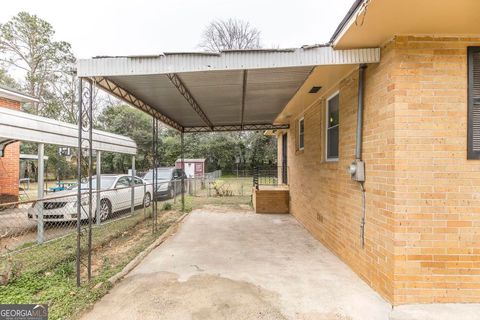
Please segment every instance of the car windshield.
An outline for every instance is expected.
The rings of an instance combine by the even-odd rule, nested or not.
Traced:
[[[101,184],[100,189],[103,190],[112,188],[112,186],[114,182],[116,179],[117,178],[113,176],[109,177],[110,176],[106,177],[101,177],[100,182]],[[88,182],[83,182],[81,185],[81,189],[83,190],[87,190],[89,189],[89,185]],[[92,182],[92,187],[95,191],[96,189],[97,183],[97,179],[93,177]],[[72,190],[76,190],[78,189],[77,187],[73,187]]]
[[[157,179],[163,180],[167,180],[171,179],[171,169],[157,169]],[[145,175],[144,179],[149,180],[153,180],[153,170],[151,170]]]

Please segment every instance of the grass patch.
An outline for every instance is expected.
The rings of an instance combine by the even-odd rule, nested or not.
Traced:
[[[158,219],[158,231],[153,235],[151,231],[152,220],[144,216],[142,209],[139,214],[96,227],[93,232],[93,240],[94,250],[92,254],[93,276],[91,283],[83,281],[81,287],[77,288],[76,284],[75,263],[76,233],[69,235],[61,239],[27,249],[8,256],[7,263],[2,262],[3,267],[10,268],[14,276],[7,285],[0,287],[0,302],[5,303],[47,303],[49,307],[49,319],[72,319],[106,293],[110,287],[109,278],[118,272],[136,256],[169,228],[181,216],[181,212],[161,212]],[[85,241],[82,241],[83,261],[86,261],[85,250]],[[82,274],[82,280],[86,280],[86,274]]]

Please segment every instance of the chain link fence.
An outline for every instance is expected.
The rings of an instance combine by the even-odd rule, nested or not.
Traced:
[[[6,284],[13,278],[23,272],[37,272],[50,269],[62,262],[75,260],[77,252],[77,241],[80,241],[80,255],[83,271],[88,259],[93,259],[91,272],[95,273],[95,268],[100,257],[95,257],[95,249],[124,234],[136,233],[133,238],[139,240],[142,234],[153,234],[162,226],[158,224],[158,213],[165,209],[181,207],[182,179],[173,179],[169,181],[147,182],[139,178],[126,175],[114,176],[102,175],[100,188],[92,192],[92,236],[90,248],[88,239],[89,213],[82,209],[78,233],[77,217],[78,205],[77,198],[78,186],[73,186],[67,190],[51,193],[41,199],[0,204],[0,284]],[[246,179],[246,185],[221,179],[221,171],[215,171],[200,177],[184,179],[183,186],[184,196],[203,198],[233,195],[251,195],[251,179]],[[87,183],[81,185],[81,208],[87,208],[90,200]],[[155,211],[151,208],[160,202],[160,210]],[[96,186],[96,177],[91,183]]]

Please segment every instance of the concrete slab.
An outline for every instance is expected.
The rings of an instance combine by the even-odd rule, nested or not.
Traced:
[[[480,319],[480,304],[445,304],[418,304],[397,306],[390,314],[390,320],[454,320],[476,320]]]
[[[177,234],[149,254],[143,262],[94,306],[82,319],[287,319],[388,320],[392,311],[391,306],[356,275],[340,260],[316,240],[291,215],[260,215],[247,211],[234,211],[209,209],[193,211],[186,219]],[[413,313],[398,313],[396,319],[418,319],[407,317]]]
[[[258,215],[248,211],[231,212],[198,210],[191,213],[184,222],[178,233],[151,253],[142,263],[96,305],[83,319],[105,319],[113,316],[117,319],[224,319],[226,314],[228,319],[359,319],[386,320],[391,306],[361,280],[341,261],[317,241],[291,215]]]

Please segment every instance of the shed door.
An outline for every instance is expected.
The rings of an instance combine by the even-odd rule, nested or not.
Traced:
[[[287,147],[287,133],[286,133],[282,135],[282,165],[281,163],[282,169],[281,167],[282,173],[282,181],[284,184],[288,184],[287,167],[287,156],[288,152]]]

